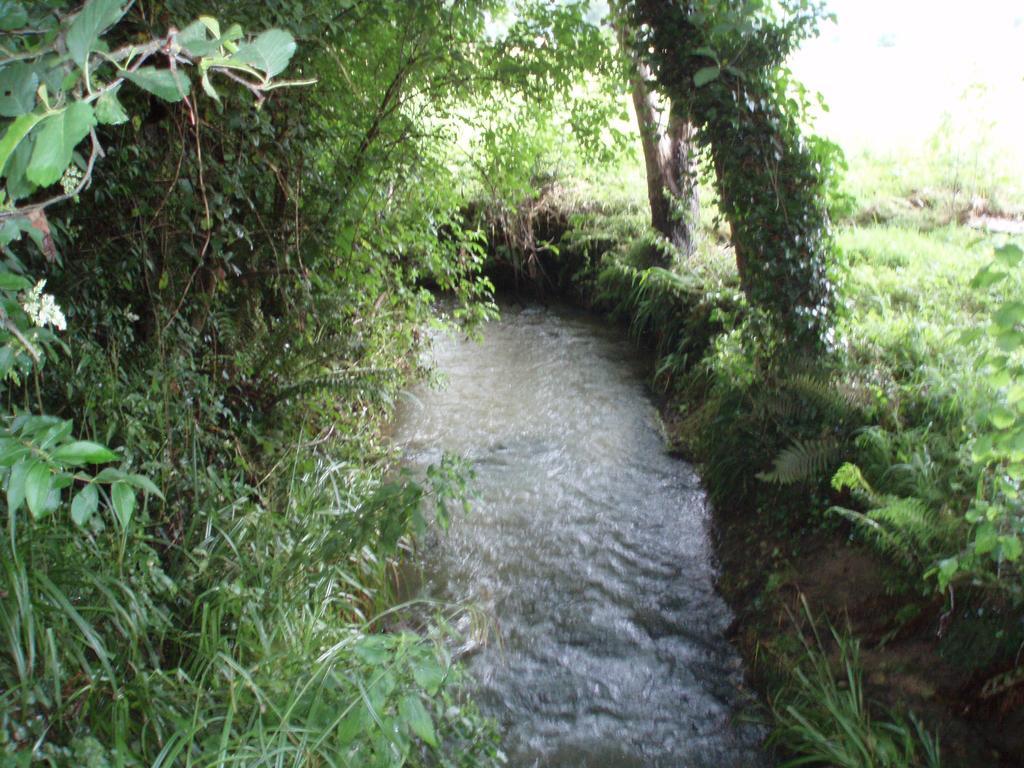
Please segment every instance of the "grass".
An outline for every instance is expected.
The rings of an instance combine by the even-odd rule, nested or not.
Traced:
[[[931,735],[916,718],[874,717],[868,704],[863,684],[858,641],[830,626],[828,642],[822,636],[807,604],[802,602],[808,633],[797,627],[804,648],[788,685],[770,701],[775,725],[769,742],[792,756],[780,764],[784,768],[808,765],[825,765],[837,768],[906,768],[910,766],[925,768],[941,768],[939,739]]]
[[[458,693],[462,675],[447,649],[456,642],[452,615],[430,606],[416,606],[416,614],[438,615],[426,623],[413,617],[412,606],[394,606],[391,568],[401,542],[426,498],[417,486],[384,486],[374,472],[325,459],[302,471],[299,460],[278,470],[279,493],[263,502],[247,496],[211,513],[164,562],[176,563],[172,583],[142,531],[132,533],[121,565],[109,553],[120,544],[108,531],[77,532],[55,521],[23,522],[0,547],[7,588],[0,596],[4,651],[0,659],[0,761],[5,764],[202,766],[399,765],[433,764],[432,752],[487,765],[497,752],[492,729]]]

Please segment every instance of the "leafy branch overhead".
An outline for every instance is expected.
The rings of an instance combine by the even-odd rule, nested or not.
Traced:
[[[0,247],[8,254],[11,243],[27,233],[52,262],[57,255],[44,209],[77,195],[90,185],[96,161],[104,155],[96,130],[99,125],[118,125],[130,119],[118,96],[126,83],[165,102],[184,102],[193,126],[197,120],[191,100],[193,78],[198,78],[205,93],[220,101],[210,77],[220,74],[249,90],[260,104],[271,90],[298,82],[274,79],[285,70],[297,47],[291,34],[274,28],[248,40],[238,24],[223,30],[218,20],[204,16],[180,31],[172,26],[165,36],[111,50],[104,37],[124,16],[130,6],[120,0],[90,0],[73,13],[63,16],[40,4],[9,2],[0,3],[0,148]],[[122,458],[99,443],[73,439],[71,422],[44,415],[14,414],[0,432],[0,476],[4,476],[10,515],[25,502],[34,519],[56,512],[69,491],[71,520],[83,527],[104,500],[122,529],[127,527],[135,510],[137,489],[160,498],[160,490],[144,476],[110,466],[95,476],[83,472],[84,465],[112,463]],[[52,296],[43,292],[46,280],[33,281],[12,272],[10,263],[0,269],[0,378],[18,383],[38,375],[55,349],[65,347],[54,332],[66,329],[66,318]],[[78,151],[87,138],[91,147],[86,159]],[[46,197],[44,190],[60,183],[60,192]]]
[[[250,91],[259,105],[273,89],[312,82],[277,80],[295,53],[296,44],[290,32],[272,28],[249,40],[237,23],[223,29],[217,20],[204,15],[182,30],[171,27],[165,36],[111,50],[103,36],[122,19],[129,6],[120,0],[90,0],[75,13],[64,17],[38,11],[27,4],[6,3],[0,36],[0,115],[4,120],[0,137],[0,173],[5,187],[0,192],[0,243],[7,243],[27,228],[26,215],[76,196],[90,185],[95,162],[104,155],[95,128],[125,122],[130,118],[118,97],[125,82],[166,102],[185,102],[193,124],[197,120],[190,100],[194,78],[210,98],[221,100],[211,78],[220,75]],[[36,193],[61,182],[61,193],[41,200]],[[86,159],[77,150],[87,138],[91,146]],[[19,34],[29,28],[34,34]]]

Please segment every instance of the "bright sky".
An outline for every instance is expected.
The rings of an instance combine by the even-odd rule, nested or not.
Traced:
[[[1024,0],[830,0],[830,9],[837,14],[838,24],[826,26],[819,39],[810,42],[790,61],[796,76],[811,88],[823,93],[832,111],[819,121],[819,129],[852,150],[868,144],[879,149],[920,145],[935,128],[947,110],[958,117],[988,124],[994,139],[1004,146],[1020,146],[1024,141]]]

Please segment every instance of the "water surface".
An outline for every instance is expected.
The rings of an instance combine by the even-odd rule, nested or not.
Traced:
[[[458,453],[473,463],[479,497],[470,516],[455,518],[449,533],[437,537],[426,553],[428,591],[447,600],[472,602],[487,611],[499,638],[468,658],[481,708],[501,723],[511,766],[527,768],[702,768],[758,765],[756,731],[736,720],[742,673],[738,657],[723,636],[731,615],[713,587],[714,567],[708,535],[708,508],[694,469],[666,454],[658,416],[645,385],[644,367],[621,332],[594,318],[571,310],[504,307],[502,321],[487,326],[483,343],[440,338],[433,354],[448,383],[442,390],[420,389],[400,417],[397,437],[412,465],[422,467],[439,462],[444,452]]]

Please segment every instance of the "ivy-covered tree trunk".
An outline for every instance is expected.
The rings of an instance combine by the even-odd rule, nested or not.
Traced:
[[[695,132],[691,123],[675,111],[670,111],[667,129],[661,133],[658,111],[644,77],[643,69],[638,65],[634,70],[631,84],[632,98],[636,113],[645,162],[646,175],[653,227],[670,241],[682,256],[689,257],[695,252],[697,228],[699,217],[699,199],[696,186],[696,161]]]
[[[822,11],[817,3],[805,3],[795,10],[728,0],[630,0],[623,5],[634,30],[634,54],[650,68],[662,92],[695,123],[698,143],[709,149],[714,166],[721,210],[731,226],[741,284],[752,305],[767,314],[773,328],[794,348],[814,348],[829,335],[833,293],[826,262],[831,244],[825,185],[830,158],[818,143],[801,136],[799,92],[793,97],[782,63],[800,41],[815,34]]]

